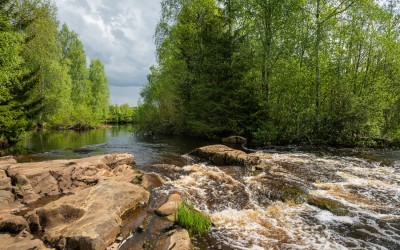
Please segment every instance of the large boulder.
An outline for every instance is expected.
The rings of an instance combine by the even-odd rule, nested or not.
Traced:
[[[212,146],[207,146],[196,149],[191,152],[190,155],[195,156],[203,160],[209,161],[212,164],[219,166],[227,166],[231,165],[246,166],[258,165],[260,162],[259,157],[249,155],[244,152],[240,150],[236,150],[228,147],[224,145],[210,145]]]
[[[146,203],[149,198],[149,193],[141,187],[130,183],[112,179],[105,179],[100,181],[97,185],[76,191],[73,195],[66,196],[56,201],[50,203],[41,208],[36,209],[27,216],[32,230],[43,230],[45,240],[49,242],[57,248],[66,249],[104,249],[112,243],[120,232],[120,227],[122,222],[121,217],[125,212],[133,209],[140,204]]]
[[[44,162],[15,164],[8,167],[6,171],[7,175],[11,177],[18,190],[15,190],[18,197],[23,203],[32,203],[42,197],[71,193],[75,191],[84,189],[95,185],[102,179],[106,178],[121,177],[118,179],[129,181],[134,177],[135,171],[132,167],[135,163],[133,155],[125,153],[114,153],[112,154],[95,156],[82,159],[70,160],[59,160]]]

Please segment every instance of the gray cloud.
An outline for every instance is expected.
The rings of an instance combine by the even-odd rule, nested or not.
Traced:
[[[153,38],[155,28],[160,12],[160,0],[120,0],[116,1],[104,0],[55,0],[58,10],[58,18],[63,23],[65,22],[70,28],[79,34],[80,38],[84,45],[88,59],[100,59],[104,62],[110,85],[112,103],[120,103],[119,99],[136,106],[139,96],[140,87],[146,83],[146,79],[150,66],[155,63],[155,48]],[[131,91],[136,91],[131,95],[127,95]]]

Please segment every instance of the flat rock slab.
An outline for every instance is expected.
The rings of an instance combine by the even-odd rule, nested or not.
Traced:
[[[114,153],[112,154],[96,156],[81,159],[69,160],[59,160],[43,162],[31,163],[14,164],[8,167],[6,171],[7,175],[13,179],[14,183],[19,186],[19,194],[21,202],[26,203],[31,203],[36,201],[40,198],[46,196],[52,196],[69,193],[96,185],[101,179],[110,178],[118,178],[122,181],[130,181],[134,176],[135,170],[131,167],[135,165],[135,160],[132,155],[125,153]]]
[[[107,180],[102,180],[95,186],[77,191],[74,195],[70,195],[50,203],[43,207],[35,210],[27,216],[32,228],[45,231],[44,238],[54,246],[63,249],[104,249],[112,243],[120,232],[121,216],[127,211],[136,207],[136,206],[147,202],[149,198],[149,193],[141,187],[133,184],[116,180],[109,179]]]
[[[215,165],[220,166],[226,166],[233,165],[242,166],[246,166],[259,165],[260,161],[259,157],[249,155],[242,151],[233,149],[228,147],[224,145],[210,145],[212,146],[207,146],[196,149],[189,154],[195,156],[203,160],[205,160]]]

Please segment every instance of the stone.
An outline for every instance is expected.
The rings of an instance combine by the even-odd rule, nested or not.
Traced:
[[[163,185],[164,181],[158,174],[154,173],[147,173],[141,176],[141,180],[142,180],[140,185],[143,187],[147,190],[151,190],[155,188],[159,187]]]
[[[170,195],[166,203],[164,204],[155,211],[159,216],[170,216],[174,214],[175,210],[183,201],[181,194],[175,193],[171,195]]]
[[[42,207],[35,210],[27,216],[31,226],[44,230],[44,239],[58,248],[65,249],[103,249],[112,244],[120,232],[120,227],[122,222],[121,217],[126,211],[133,209],[140,204],[148,202],[149,197],[149,193],[141,187],[133,184],[111,179],[105,179],[100,181],[97,185],[76,191],[75,194],[63,197]]]
[[[4,250],[17,250],[15,249],[22,250],[42,250],[51,249],[47,247],[46,247],[42,241],[38,239],[35,239],[32,235],[25,231],[21,232],[21,233],[14,237],[8,234],[0,234],[1,249]]]
[[[112,170],[112,174],[119,180],[129,182],[134,182],[134,180],[143,175],[143,172],[139,170],[133,168],[131,165],[124,164],[117,167]]]
[[[171,237],[170,238],[170,243],[168,249],[169,250],[193,250],[193,247],[188,231],[184,229],[180,229],[173,233]]]
[[[321,209],[327,210],[338,216],[345,216],[349,214],[349,212],[347,208],[341,203],[337,201],[331,199],[319,197],[311,197],[307,199],[308,204],[319,207]]]
[[[257,165],[261,162],[258,156],[249,155],[242,151],[233,149],[228,147],[224,145],[210,145],[212,146],[207,146],[199,148],[191,152],[190,155],[198,157],[203,160],[209,161],[212,164],[219,166],[228,166],[230,165],[247,166]]]
[[[15,206],[14,201],[14,195],[11,191],[5,190],[0,190],[0,211],[11,210],[13,209],[11,208]]]
[[[26,220],[23,217],[10,214],[6,213],[2,213],[1,215],[0,213],[0,233],[6,233],[17,234],[28,228],[28,224]]]
[[[243,137],[239,136],[229,136],[231,137],[223,138],[222,141],[224,143],[230,144],[243,145],[247,144],[247,139]]]
[[[4,157],[0,157],[0,170],[5,170],[12,165],[17,163],[17,161],[11,156],[8,156]]]
[[[272,201],[278,200],[286,202],[290,201],[295,203],[300,204],[306,201],[309,196],[310,191],[314,188],[313,184],[309,183],[298,177],[289,173],[288,173],[281,169],[274,169],[266,173],[264,173],[251,178],[248,186],[248,190],[253,194],[253,197],[257,197],[258,201],[261,205],[266,206]]]
[[[6,171],[7,176],[11,177],[14,183],[18,184],[20,190],[16,190],[19,197],[23,203],[31,203],[36,201],[42,197],[72,193],[72,192],[96,185],[101,180],[107,178],[112,178],[116,176],[123,177],[119,180],[129,180],[134,178],[135,171],[130,167],[134,165],[134,157],[126,153],[114,153],[112,154],[95,156],[82,159],[68,160],[61,160],[33,163],[24,163],[11,165]]]

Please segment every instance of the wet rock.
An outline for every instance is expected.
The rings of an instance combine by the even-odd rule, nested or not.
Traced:
[[[1,215],[0,213],[0,233],[6,233],[17,234],[28,228],[28,224],[26,220],[23,217],[10,214],[6,213],[2,213]]]
[[[56,201],[50,203],[41,208],[37,209],[28,216],[28,221],[33,225],[44,230],[44,238],[53,245],[62,249],[104,249],[112,243],[120,232],[120,227],[122,222],[121,217],[123,213],[135,207],[140,204],[147,202],[149,198],[149,193],[139,186],[129,183],[110,179],[106,179],[101,181],[95,186],[77,191],[72,195],[66,196]],[[34,224],[39,222],[39,226]]]
[[[45,196],[51,196],[69,193],[95,185],[101,180],[107,178],[112,178],[116,176],[123,176],[124,179],[134,178],[134,171],[128,167],[134,165],[134,156],[124,153],[112,153],[114,154],[103,155],[74,160],[60,160],[44,162],[32,163],[15,164],[9,167],[6,171],[7,175],[11,177],[16,186],[19,190],[15,189],[16,196],[24,203],[31,203]]]
[[[162,177],[155,173],[146,173],[141,176],[141,181],[140,185],[146,189],[147,190],[151,190],[155,188],[159,187],[163,185],[164,181],[162,178]]]
[[[258,202],[263,205],[267,205],[271,201],[279,200],[284,201],[290,201],[294,202],[298,204],[302,203],[306,201],[309,195],[309,191],[313,188],[312,184],[306,182],[302,179],[288,173],[283,172],[279,170],[275,170],[270,172],[261,174],[257,176],[252,178],[249,185],[250,190],[253,194],[253,197],[257,198]]]
[[[6,234],[0,234],[1,249],[6,250],[40,250],[51,249],[47,247],[46,247],[42,241],[38,239],[35,239],[32,235],[25,231],[22,232],[14,237],[10,235]]]
[[[173,215],[175,210],[183,201],[182,195],[175,193],[171,195],[170,195],[166,203],[164,204],[155,211],[158,215],[163,216],[169,216]]]
[[[182,171],[182,168],[175,165],[169,164],[155,164],[145,168],[146,171],[153,172],[160,174],[171,179],[178,179]]]
[[[244,145],[247,144],[247,139],[243,137],[239,136],[229,136],[231,137],[223,138],[222,141],[224,143],[240,145]]]
[[[191,152],[190,155],[198,157],[203,160],[209,161],[212,164],[219,166],[235,165],[244,166],[259,165],[260,161],[258,156],[249,155],[242,151],[233,149],[228,147],[224,145],[210,145],[212,146],[207,146],[199,148]]]
[[[169,250],[192,250],[193,248],[192,242],[191,242],[189,234],[187,230],[181,229],[173,233],[173,234],[170,238],[170,243],[168,249]]]
[[[349,214],[349,212],[347,208],[344,205],[337,201],[331,199],[319,197],[311,197],[307,199],[308,204],[316,206],[322,209],[327,210],[331,212],[336,215],[341,216],[345,216]]]

